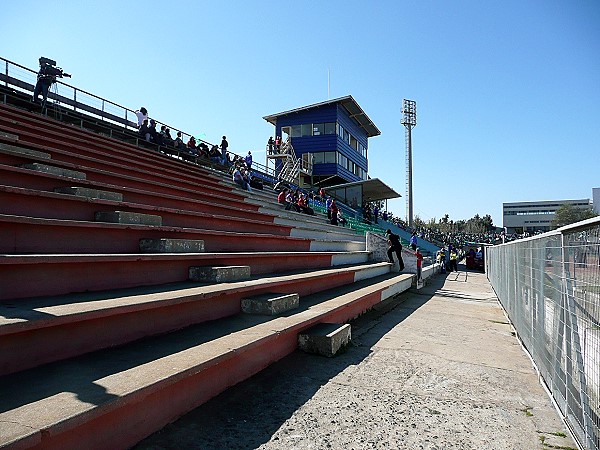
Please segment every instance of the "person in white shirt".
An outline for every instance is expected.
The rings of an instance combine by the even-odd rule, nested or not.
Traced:
[[[144,121],[145,120],[149,120],[148,113],[145,107],[141,107],[140,110],[135,111],[135,115],[137,116],[138,122],[138,128],[140,128]]]

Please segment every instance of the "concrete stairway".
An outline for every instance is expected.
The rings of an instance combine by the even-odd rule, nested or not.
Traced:
[[[379,302],[411,287],[413,275],[392,273],[390,263],[371,261],[361,234],[327,224],[322,216],[310,216],[282,210],[271,191],[246,193],[233,187],[227,178],[212,171],[2,104],[0,108],[0,332],[0,448],[125,449],[232,385],[248,377],[297,348],[299,333],[319,323],[345,323]],[[294,297],[297,308],[268,316],[242,313],[243,302],[271,295]]]

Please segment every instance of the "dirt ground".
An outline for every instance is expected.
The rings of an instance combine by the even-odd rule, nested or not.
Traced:
[[[138,444],[137,450],[181,449],[516,449],[577,448],[538,380],[537,375],[514,335],[484,274],[462,272],[434,276],[423,289],[404,293],[352,322],[352,344],[339,356],[328,358],[296,352],[271,366],[259,374],[225,392]]]

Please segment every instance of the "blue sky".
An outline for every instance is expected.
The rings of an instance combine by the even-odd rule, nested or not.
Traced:
[[[383,134],[369,140],[369,172],[404,196],[387,204],[397,216],[405,217],[406,168],[404,127],[400,123],[403,97],[417,101],[417,125],[413,132],[413,175],[414,213],[426,221],[447,214],[456,221],[490,213],[496,225],[502,226],[502,202],[591,198],[592,187],[600,187],[600,2],[596,0],[416,1],[164,1],[127,2],[110,0],[99,2],[66,0],[54,2],[23,0],[2,5],[0,56],[36,70],[38,56],[49,56],[74,77],[68,83],[132,109],[145,105],[154,118],[216,143],[226,133],[232,151],[243,154],[252,149],[257,161],[264,163],[264,145],[274,129],[262,116],[351,94]]]

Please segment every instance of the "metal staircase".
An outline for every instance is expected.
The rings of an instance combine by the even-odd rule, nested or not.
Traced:
[[[309,153],[303,154],[301,158],[297,157],[291,142],[291,137],[288,137],[279,150],[275,150],[267,155],[267,168],[270,169],[270,163],[273,162],[273,168],[267,172],[273,172],[277,178],[289,183],[300,185],[300,174],[308,175],[312,175],[313,163],[313,155]]]

